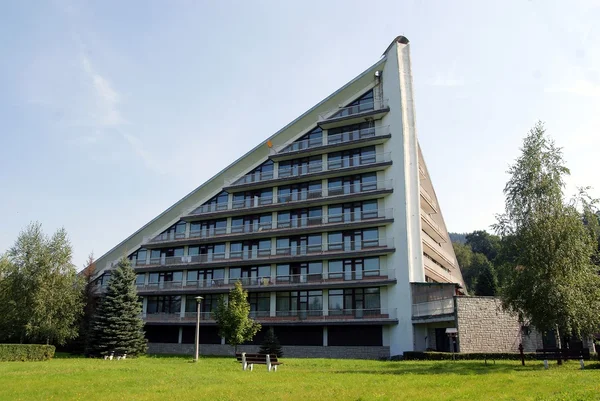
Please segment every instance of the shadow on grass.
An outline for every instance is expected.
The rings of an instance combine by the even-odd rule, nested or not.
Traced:
[[[390,362],[376,369],[368,370],[339,370],[333,372],[340,374],[358,373],[365,374],[396,375],[426,375],[447,374],[470,375],[481,375],[502,373],[519,372],[538,371],[543,370],[543,363],[535,361],[528,361],[525,366],[514,364],[509,364],[500,362],[495,364],[489,361],[486,365],[483,361],[460,361],[456,362],[446,361],[433,361],[426,363]],[[592,363],[586,366],[586,370],[593,370],[600,369],[600,364]],[[574,364],[579,362],[572,361],[565,365]],[[551,366],[551,369],[556,368],[556,366]]]

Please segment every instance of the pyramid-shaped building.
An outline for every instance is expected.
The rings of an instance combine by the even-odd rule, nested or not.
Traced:
[[[386,357],[412,350],[425,350],[432,342],[432,337],[444,336],[445,327],[455,327],[453,295],[462,292],[463,281],[428,171],[417,139],[409,44],[405,37],[396,37],[378,62],[237,160],[103,255],[96,263],[97,293],[102,294],[112,269],[121,257],[129,257],[137,273],[138,294],[143,298],[143,315],[151,352],[193,353],[197,296],[203,296],[200,337],[202,354],[223,354],[232,350],[219,335],[212,314],[219,296],[226,294],[238,280],[249,293],[252,316],[264,326],[248,349],[255,349],[269,327],[273,327],[288,356],[357,357],[369,358]]]

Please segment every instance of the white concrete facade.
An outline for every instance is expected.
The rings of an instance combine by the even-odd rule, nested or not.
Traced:
[[[305,282],[297,286],[277,287],[277,280],[271,281],[270,310],[262,325],[322,325],[323,348],[331,344],[330,332],[337,327],[381,325],[380,346],[389,348],[390,356],[421,348],[416,339],[423,337],[422,328],[414,324],[413,310],[415,302],[410,283],[437,282],[463,284],[462,279],[437,200],[418,142],[409,44],[407,38],[399,37],[394,39],[379,61],[353,80],[253,149],[102,256],[96,263],[98,278],[109,271],[118,259],[129,256],[141,248],[152,248],[152,239],[179,221],[186,221],[185,235],[166,244],[172,247],[182,246],[183,254],[175,265],[184,272],[179,292],[155,291],[150,295],[171,294],[182,295],[180,318],[185,319],[185,298],[186,272],[192,268],[201,270],[205,266],[224,266],[224,284],[228,281],[231,267],[250,266],[248,261],[232,260],[232,217],[242,215],[232,204],[233,194],[272,187],[274,203],[281,202],[276,196],[281,187],[294,183],[320,180],[324,191],[331,179],[375,172],[378,185],[384,183],[380,192],[364,199],[377,199],[377,209],[385,211],[379,220],[355,222],[359,230],[378,227],[378,245],[368,249],[367,242],[352,245],[352,256],[336,253],[327,238],[335,230],[326,217],[330,206],[340,201],[327,199],[332,193],[323,194],[323,201],[313,203],[322,208],[323,220],[320,276],[322,285]],[[355,312],[345,321],[332,319],[329,291],[357,289],[379,287],[380,311],[372,322]],[[322,314],[317,321],[287,322],[277,321],[277,292],[310,290],[322,290]],[[223,261],[193,261],[189,249],[197,244],[190,237],[190,222],[205,219],[227,218],[227,227],[222,236],[214,235],[214,242],[225,243]],[[316,172],[300,173],[297,179],[286,180],[280,176],[280,163],[293,157],[283,154],[284,148],[316,128],[322,127],[322,142],[312,150],[309,145],[298,152],[297,159],[321,155],[322,167]],[[330,261],[346,258],[364,258],[361,252],[379,258],[379,272],[376,278],[367,282],[363,276],[342,283],[334,282],[328,268]],[[317,255],[279,256],[276,239],[285,236],[285,229],[278,233],[277,215],[293,206],[275,205],[247,209],[248,216],[260,209],[272,214],[271,249],[268,257],[253,256],[260,265],[269,264],[271,276],[276,280],[278,261],[289,263],[317,260]],[[375,133],[355,141],[328,143],[329,130],[360,123],[369,124]],[[358,150],[373,146],[376,154],[364,164],[361,157],[350,156],[350,161],[359,159],[359,164],[335,169],[331,167],[332,153]],[[216,212],[213,217],[198,213],[197,208],[225,189],[229,192],[226,213]],[[238,179],[268,160],[273,160],[273,177],[253,179],[247,184],[236,184]],[[164,259],[155,266],[148,267],[151,255],[148,250],[146,260],[135,267],[144,276],[144,285],[148,286],[150,273],[174,270]],[[348,109],[348,114],[336,117],[344,108],[372,90],[374,97],[369,110]],[[238,241],[268,238],[266,234],[259,229]],[[317,226],[305,227],[288,235],[314,234]],[[266,291],[265,286],[258,288],[249,291]],[[207,244],[212,237],[197,242]],[[148,304],[144,299],[144,314]],[[347,202],[366,202],[351,199]],[[172,324],[185,324],[182,320]],[[182,342],[181,328],[178,337]],[[203,288],[193,294],[203,293]]]

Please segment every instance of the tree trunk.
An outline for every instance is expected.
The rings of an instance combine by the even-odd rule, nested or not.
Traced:
[[[560,333],[559,326],[557,325],[556,324],[555,333],[556,344],[559,351],[557,363],[558,365],[562,365],[562,354],[561,356],[562,351]]]

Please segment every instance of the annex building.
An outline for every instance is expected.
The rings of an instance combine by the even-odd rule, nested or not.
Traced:
[[[129,258],[137,273],[138,294],[143,298],[143,318],[151,352],[193,353],[197,296],[202,294],[201,351],[207,354],[231,353],[231,348],[219,337],[212,314],[219,296],[227,293],[238,279],[249,293],[252,316],[264,326],[253,342],[259,344],[267,329],[273,326],[287,356],[388,357],[409,350],[423,350],[446,340],[445,327],[456,327],[456,296],[463,293],[463,281],[416,133],[409,40],[402,36],[395,38],[376,63],[203,184],[102,256],[96,263],[98,294],[107,283],[111,270],[122,256]]]

